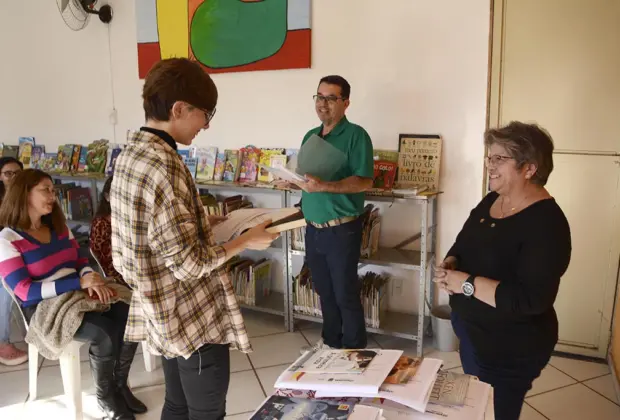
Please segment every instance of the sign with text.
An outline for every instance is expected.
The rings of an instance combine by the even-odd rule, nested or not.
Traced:
[[[399,137],[399,157],[397,183],[399,188],[426,186],[430,190],[438,190],[439,186],[439,175],[442,144],[442,138],[438,135],[401,134]]]

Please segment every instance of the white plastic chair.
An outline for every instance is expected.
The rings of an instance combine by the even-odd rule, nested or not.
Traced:
[[[148,372],[153,372],[156,368],[156,363],[157,357],[153,355],[148,352],[146,342],[141,343],[144,361],[145,369]],[[106,277],[106,274],[98,259],[92,250],[93,249],[89,249],[92,257],[96,262],[100,272],[102,276]]]
[[[68,408],[71,414],[71,419],[82,420],[83,416],[81,384],[80,359],[80,347],[86,343],[73,340],[64,350],[59,359],[60,368],[65,395],[70,406]],[[29,366],[29,387],[30,401],[34,401],[37,397],[37,388],[39,365],[39,355],[37,349],[34,345],[28,344]],[[13,300],[18,308],[27,332],[28,328],[28,324],[18,301],[12,291],[6,284],[2,277],[2,284]]]

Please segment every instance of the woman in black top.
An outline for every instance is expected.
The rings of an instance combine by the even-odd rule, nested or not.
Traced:
[[[450,294],[453,327],[460,340],[460,355],[464,371],[492,385],[494,389],[495,416],[497,420],[518,420],[525,396],[534,381],[548,362],[558,338],[558,321],[553,305],[558,292],[560,279],[568,267],[571,255],[571,238],[569,225],[563,212],[544,187],[553,168],[553,143],[548,133],[535,125],[513,122],[506,127],[490,130],[485,134],[485,143],[489,151],[486,161],[491,191],[472,211],[443,263],[437,268],[435,281]]]

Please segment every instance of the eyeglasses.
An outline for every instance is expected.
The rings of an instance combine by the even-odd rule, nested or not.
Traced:
[[[12,178],[20,172],[21,172],[21,170],[13,171],[8,170],[6,171],[2,171],[1,174],[8,178]]]
[[[330,104],[334,104],[340,99],[344,100],[347,99],[341,96],[339,97],[333,95],[327,96],[325,96],[317,94],[318,95],[313,95],[313,98],[316,103],[324,102],[325,101],[329,103]]]
[[[202,110],[205,116],[206,122],[206,124],[205,125],[210,123],[216,112],[216,108],[215,108],[211,111]]]
[[[485,162],[487,166],[497,166],[502,164],[506,161],[508,160],[515,159],[514,158],[510,156],[498,155],[491,155],[493,156],[489,156],[485,157]]]

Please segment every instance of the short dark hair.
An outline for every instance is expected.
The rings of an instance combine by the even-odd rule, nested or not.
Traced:
[[[14,180],[6,193],[6,195],[0,206],[0,226],[9,227],[13,229],[27,230],[31,228],[32,222],[29,215],[28,206],[28,195],[32,189],[45,179],[53,181],[50,175],[40,170],[34,169],[26,169],[15,176]],[[57,200],[55,200],[51,214],[47,215],[42,218],[42,222],[58,233],[62,233],[66,228],[66,220],[64,215]]]
[[[518,168],[522,168],[525,164],[531,164],[535,165],[537,169],[535,174],[531,177],[531,182],[542,186],[546,185],[549,177],[554,168],[553,161],[553,154],[554,146],[553,141],[550,135],[547,131],[536,124],[529,124],[517,121],[512,121],[511,123],[501,128],[491,129],[487,130],[484,135],[485,145],[489,147],[494,144],[504,147],[509,155],[516,160]]]
[[[97,210],[95,216],[99,217],[103,217],[107,216],[111,214],[111,208],[109,200],[106,199],[105,195],[110,193],[111,186],[113,178],[111,175],[105,182],[101,193]]]
[[[197,62],[184,58],[171,58],[159,61],[149,71],[145,79],[143,90],[143,102],[145,118],[160,121],[169,121],[172,107],[176,101],[182,101],[202,110],[212,112],[216,107],[218,96],[218,91],[212,79]]]
[[[341,76],[337,75],[331,75],[323,77],[318,84],[325,83],[339,86],[341,89],[341,95],[345,100],[350,98],[351,89],[350,85],[346,79]]]

